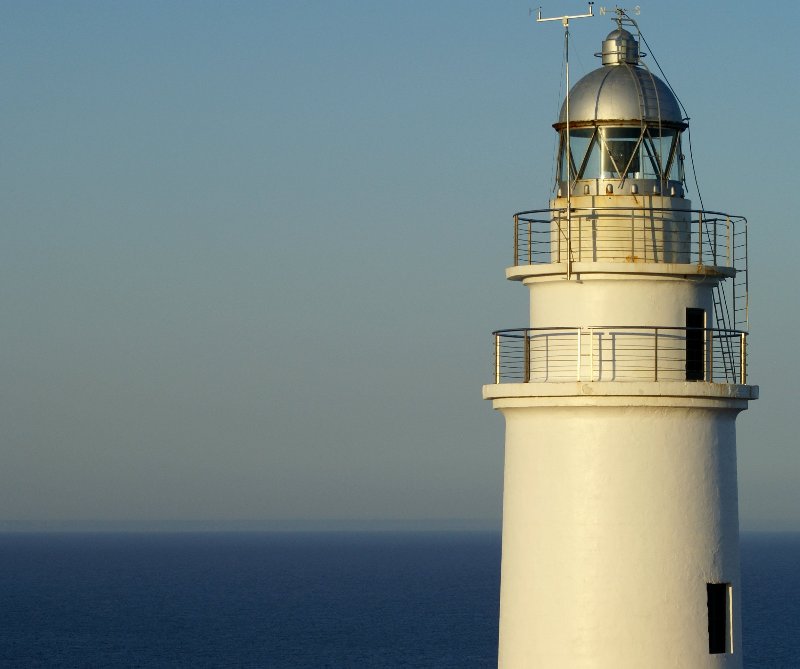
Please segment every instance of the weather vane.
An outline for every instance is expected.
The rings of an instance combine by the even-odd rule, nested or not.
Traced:
[[[629,15],[630,11],[615,5],[614,10],[618,15]],[[641,9],[639,5],[635,5],[631,12],[636,15],[640,15]],[[604,16],[608,10],[605,6],[599,7],[599,13]]]

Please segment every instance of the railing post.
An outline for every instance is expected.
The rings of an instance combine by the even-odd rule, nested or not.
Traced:
[[[524,382],[526,383],[530,382],[531,372],[530,347],[530,335],[529,330],[526,329],[524,335]]]
[[[518,221],[518,216],[516,213],[514,216],[514,266],[519,266],[519,244]]]
[[[735,262],[732,256],[731,222],[730,216],[726,216],[726,250],[727,262],[729,267],[735,267]]]
[[[561,236],[562,236],[560,215],[556,213],[559,210],[554,210],[554,219],[556,226],[557,253],[556,262],[561,263]]]
[[[631,241],[630,258],[632,263],[636,255],[635,252],[635,210],[631,209]]]
[[[573,255],[572,250],[572,211],[569,197],[571,193],[571,186],[568,192],[567,221],[567,270],[566,277],[568,281],[571,280]]]
[[[702,244],[702,237],[703,217],[703,213],[701,210],[698,214],[698,234],[697,232],[698,240],[698,250],[697,248],[698,257],[697,261],[698,265],[703,265]]]
[[[581,380],[581,346],[582,332],[580,328],[577,328],[577,357],[576,376],[576,380],[579,381]],[[592,350],[592,343],[590,338],[590,357]],[[592,380],[591,376],[589,380]]]
[[[532,249],[532,228],[533,222],[530,220],[527,221],[528,245],[528,264],[533,266]]]
[[[494,338],[495,336],[495,384],[499,384],[501,381],[501,375],[500,354],[501,352],[500,335],[499,333],[495,333]]]
[[[747,365],[746,342],[746,333],[742,332],[740,335],[740,372],[741,384],[744,385],[747,383]]]
[[[718,225],[718,218],[713,218],[714,224],[711,232],[712,238],[712,245],[713,265],[718,266],[717,257],[718,233],[717,229]]]
[[[654,381],[658,381],[658,328],[654,328]]]

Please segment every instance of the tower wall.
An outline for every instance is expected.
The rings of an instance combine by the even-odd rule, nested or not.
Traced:
[[[717,282],[711,278],[697,277],[690,280],[667,276],[648,276],[632,274],[593,275],[567,282],[563,277],[543,279],[529,279],[525,282],[530,290],[530,327],[547,327],[563,325],[589,326],[596,325],[640,325],[685,327],[685,308],[702,308],[708,315],[710,328],[713,311],[712,289]]]
[[[529,351],[530,381],[615,380],[686,380],[686,309],[703,309],[709,328],[712,323],[713,302],[712,291],[715,281],[701,277],[691,281],[670,277],[629,274],[591,276],[585,280],[566,281],[560,276],[526,280],[530,290],[530,320]],[[707,371],[713,367],[711,340],[702,334],[705,340],[706,359],[702,364]]]
[[[739,631],[739,575],[735,419],[742,401],[713,399],[573,397],[547,402],[541,398],[512,402],[494,401],[506,418],[505,478],[499,664],[507,668],[582,668],[741,667],[741,647],[734,635],[730,654],[709,654],[707,583],[732,583],[732,630]]]

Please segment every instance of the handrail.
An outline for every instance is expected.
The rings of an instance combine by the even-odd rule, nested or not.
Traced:
[[[566,263],[569,256],[576,262],[593,262],[605,260],[620,262],[672,262],[746,269],[746,221],[744,217],[711,210],[658,207],[573,207],[570,213],[564,207],[522,211],[514,214],[514,266]],[[566,228],[568,219],[572,222],[572,234]],[[566,242],[568,236],[573,238],[567,249]]]
[[[686,212],[694,214],[698,214],[709,215],[713,217],[729,217],[733,219],[747,220],[744,217],[714,210],[702,209],[679,209],[671,207],[653,207],[644,205],[639,207],[623,206],[573,207],[573,212],[590,211],[655,211],[671,213],[675,213]],[[557,211],[566,211],[566,207],[557,207],[555,208],[547,208],[526,210],[515,213],[514,216],[524,217],[529,214],[538,214]]]
[[[575,327],[565,326],[497,330],[493,333],[495,356],[494,383],[513,382],[615,381],[653,381],[686,380],[741,384],[747,384],[747,333],[741,330],[641,325]],[[725,350],[735,351],[732,362],[720,353]]]
[[[747,329],[749,308],[748,229],[746,218],[712,210],[647,207],[574,207],[571,214],[572,230],[568,235],[566,211],[564,207],[522,211],[514,214],[514,277],[525,276],[524,267],[559,264],[565,273],[568,259],[583,266],[582,271],[588,271],[587,263],[617,263],[627,271],[636,270],[638,264],[689,264],[704,270],[710,267],[720,281],[714,289],[714,324],[721,328]],[[729,350],[722,356],[727,362],[732,354]]]

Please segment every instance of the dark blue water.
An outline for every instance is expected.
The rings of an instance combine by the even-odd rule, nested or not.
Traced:
[[[0,534],[0,667],[392,667],[459,668],[496,666],[500,539],[497,533],[203,533],[197,534]],[[800,535],[745,535],[742,543],[744,642],[746,666],[760,669],[800,667]]]
[[[743,644],[745,666],[749,669],[788,669],[800,667],[800,533],[784,534],[745,533],[741,541]]]

